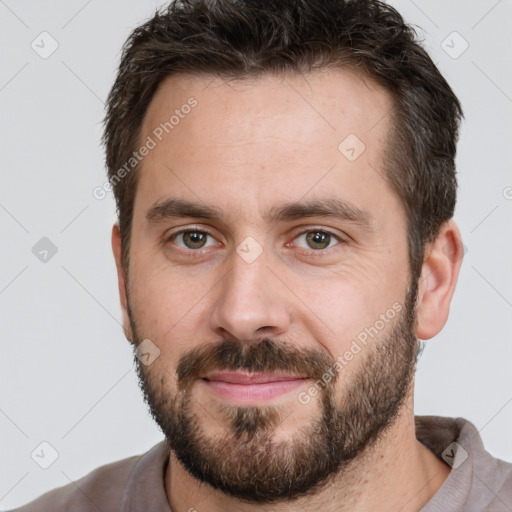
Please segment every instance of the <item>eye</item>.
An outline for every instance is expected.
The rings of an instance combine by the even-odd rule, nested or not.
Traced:
[[[185,249],[202,249],[211,245],[215,245],[215,241],[211,235],[207,231],[193,230],[186,230],[188,231],[183,231],[173,234],[169,239],[169,241],[173,241],[178,247]],[[211,243],[207,243],[208,236],[212,239]]]
[[[320,250],[324,250],[332,247],[341,241],[337,236],[336,236],[328,232],[320,230],[310,230],[300,234],[295,238],[297,246],[306,249]]]

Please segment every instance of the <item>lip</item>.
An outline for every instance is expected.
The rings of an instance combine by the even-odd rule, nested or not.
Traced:
[[[262,373],[250,375],[237,372],[220,372],[210,374],[201,380],[208,389],[216,395],[224,400],[246,405],[254,404],[263,401],[267,401],[284,394],[288,393],[304,384],[308,379],[291,375],[281,374],[269,374]]]
[[[306,378],[300,376],[287,374],[267,373],[258,373],[250,374],[239,372],[214,372],[202,378],[208,381],[218,381],[236,384],[258,384],[276,382],[289,381],[302,379]]]

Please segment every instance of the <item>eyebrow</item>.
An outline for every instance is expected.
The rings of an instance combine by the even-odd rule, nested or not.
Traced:
[[[191,217],[212,220],[220,219],[222,215],[222,211],[215,207],[205,205],[187,200],[176,198],[169,198],[152,206],[146,213],[146,220],[150,223],[158,223],[169,219],[185,217]]]
[[[370,212],[363,210],[348,202],[333,198],[285,203],[270,209],[264,216],[265,222],[269,223],[298,220],[310,217],[329,217],[354,223],[366,228],[371,228],[373,218]],[[146,218],[149,223],[156,224],[170,219],[188,217],[209,220],[222,221],[223,211],[219,208],[180,198],[168,198],[152,206],[146,213]]]

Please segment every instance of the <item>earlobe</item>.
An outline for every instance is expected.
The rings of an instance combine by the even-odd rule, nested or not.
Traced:
[[[459,229],[454,221],[450,220],[444,223],[437,238],[425,248],[425,255],[421,275],[419,281],[419,286],[417,308],[417,315],[416,336],[420,339],[426,340],[431,338],[440,332],[447,320],[450,306],[463,257],[463,246]]]
[[[125,270],[122,264],[122,248],[120,230],[118,221],[113,225],[112,232],[111,243],[117,271],[118,281],[118,288],[119,292],[122,316],[122,320],[123,330],[126,337],[130,342],[133,342],[133,337],[128,312],[127,285],[127,280]]]

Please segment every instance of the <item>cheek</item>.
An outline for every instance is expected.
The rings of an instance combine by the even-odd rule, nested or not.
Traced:
[[[183,351],[190,349],[191,339],[198,343],[205,340],[200,339],[199,330],[206,325],[204,317],[203,305],[212,287],[202,279],[192,276],[186,279],[181,278],[168,269],[164,271],[142,272],[133,280],[130,293],[132,304],[132,309],[140,336],[151,339],[158,345],[162,353],[173,357]]]
[[[402,273],[386,273],[379,265],[347,266],[340,270],[334,271],[321,279],[303,280],[295,276],[294,283],[290,286],[301,300],[299,304],[301,321],[309,323],[309,330],[321,339],[332,339],[332,346],[329,350],[336,355],[343,351],[358,335],[374,325],[384,315],[403,300],[405,286]]]

